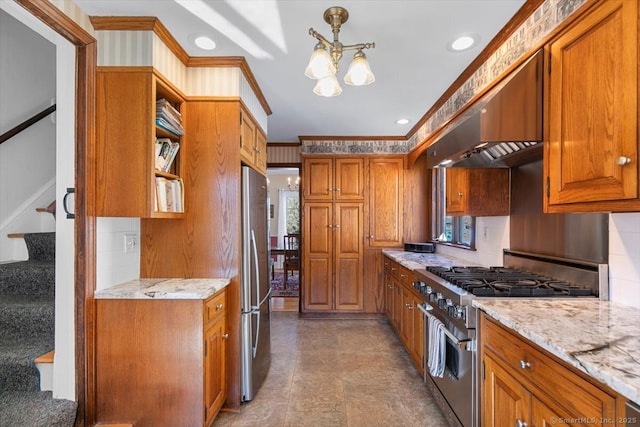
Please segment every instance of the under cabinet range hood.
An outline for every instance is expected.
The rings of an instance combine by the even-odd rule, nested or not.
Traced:
[[[480,167],[509,167],[537,160],[542,158],[542,79],[543,55],[541,49],[514,71],[464,113],[445,128],[442,136],[427,148],[427,164],[429,168],[442,166],[475,168]]]

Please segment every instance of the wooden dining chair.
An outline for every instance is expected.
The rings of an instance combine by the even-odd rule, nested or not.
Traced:
[[[287,284],[289,273],[293,274],[293,271],[300,271],[300,234],[289,234],[284,236],[284,262],[283,266],[284,270],[284,283],[285,289]]]

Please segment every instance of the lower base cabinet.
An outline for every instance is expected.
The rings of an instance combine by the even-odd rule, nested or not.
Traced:
[[[481,317],[481,359],[482,363],[481,388],[481,405],[482,425],[491,426],[544,426],[563,425],[578,426],[601,425],[622,425],[616,417],[616,409],[621,401],[614,392],[601,387],[561,362],[550,357],[523,339],[492,320],[484,312]]]
[[[385,312],[391,324],[421,375],[424,375],[424,322],[421,312],[417,306],[422,302],[422,298],[413,287],[413,283],[416,279],[413,272],[385,256],[384,261],[384,268]]]
[[[127,423],[138,426],[210,426],[226,398],[226,291],[222,290],[205,300],[189,299],[96,299],[96,346],[95,353],[96,375],[96,420],[98,424]]]

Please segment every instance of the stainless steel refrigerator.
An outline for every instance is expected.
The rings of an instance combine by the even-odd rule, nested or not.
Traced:
[[[241,298],[242,320],[241,332],[242,350],[242,401],[249,401],[253,399],[267,375],[271,363],[270,346],[270,299],[271,289],[268,270],[269,251],[268,238],[268,197],[266,177],[248,167],[242,166],[242,265]]]

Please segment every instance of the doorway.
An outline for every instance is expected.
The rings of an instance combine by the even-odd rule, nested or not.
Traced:
[[[272,293],[271,306],[272,311],[299,311],[301,254],[300,247],[293,244],[288,245],[285,243],[293,240],[290,236],[300,236],[300,187],[301,181],[299,164],[269,164],[267,170],[269,201],[269,236],[271,253],[270,258],[270,273]]]

